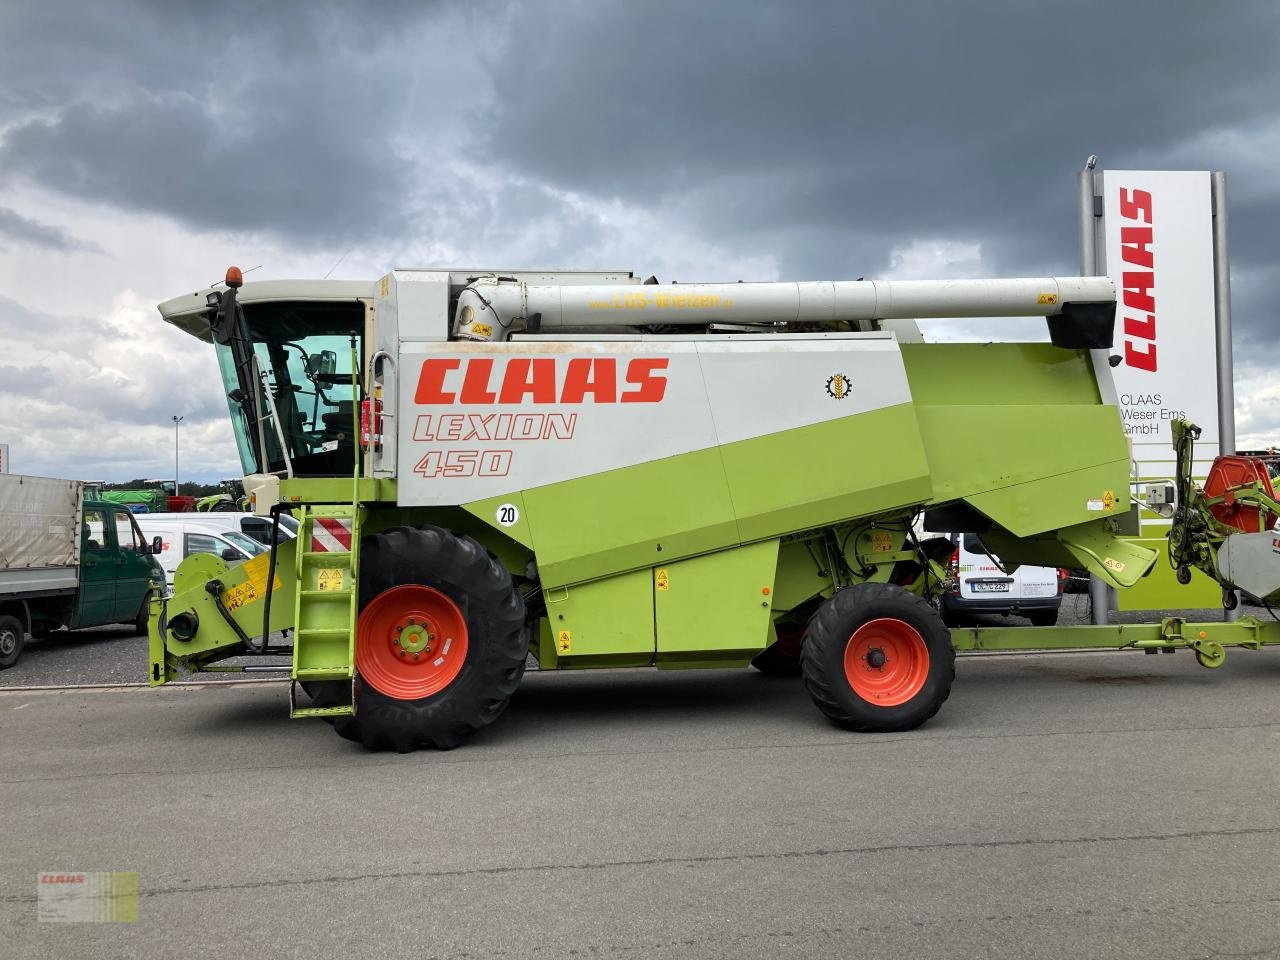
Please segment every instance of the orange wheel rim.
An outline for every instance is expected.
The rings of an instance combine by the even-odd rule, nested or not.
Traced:
[[[398,699],[410,700],[431,696],[445,689],[457,677],[465,661],[468,647],[468,633],[465,619],[456,603],[440,591],[421,585],[405,585],[386,590],[374,598],[361,613],[357,624],[356,665],[363,680],[380,693]]]
[[[920,632],[904,621],[892,618],[880,618],[864,623],[854,632],[847,643],[844,656],[845,675],[854,692],[862,699],[876,706],[891,707],[905,703],[918,694],[927,680],[930,660],[927,646]]]

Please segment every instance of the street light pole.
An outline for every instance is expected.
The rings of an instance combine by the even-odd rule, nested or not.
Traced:
[[[178,434],[178,426],[184,418],[173,414],[172,419],[175,431],[175,467],[174,471],[175,475],[175,496],[179,496],[179,457]]]

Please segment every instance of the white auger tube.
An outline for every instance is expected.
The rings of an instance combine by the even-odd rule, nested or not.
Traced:
[[[533,285],[493,276],[478,278],[459,293],[454,320],[455,338],[501,342],[515,331],[636,325],[694,325],[715,322],[742,324],[843,321],[856,323],[881,319],[1049,316],[1060,314],[1065,304],[1114,307],[1115,287],[1108,277],[1083,277],[916,281],[847,281],[633,285]]]

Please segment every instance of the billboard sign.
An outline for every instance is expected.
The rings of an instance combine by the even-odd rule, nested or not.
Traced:
[[[1173,457],[1170,421],[1184,416],[1201,426],[1204,432],[1197,446],[1197,461],[1213,459],[1219,446],[1211,179],[1209,172],[1109,171],[1103,172],[1103,249],[1105,270],[1117,287],[1116,339],[1113,351],[1122,358],[1113,375],[1125,431],[1131,440],[1139,475],[1146,477],[1169,476]]]

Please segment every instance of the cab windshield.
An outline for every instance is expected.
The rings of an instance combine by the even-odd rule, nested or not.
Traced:
[[[290,465],[295,476],[349,476],[354,469],[357,398],[353,389],[352,334],[355,338],[356,358],[362,356],[363,305],[359,303],[284,303],[242,305],[259,370],[265,371],[270,400],[256,387],[263,423],[251,423],[239,398],[242,394],[230,346],[215,345],[244,473],[284,472]],[[273,402],[278,417],[279,435],[270,413]],[[283,452],[279,436],[284,438]]]

